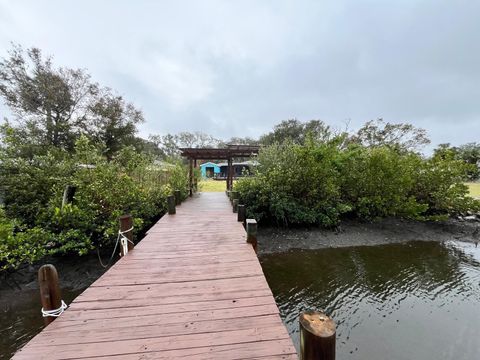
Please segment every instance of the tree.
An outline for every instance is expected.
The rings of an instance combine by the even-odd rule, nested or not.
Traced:
[[[289,141],[296,144],[304,144],[308,136],[310,136],[319,141],[327,141],[331,136],[331,131],[330,127],[320,120],[313,120],[303,123],[296,119],[291,119],[289,120],[285,120],[274,126],[273,131],[262,136],[259,141],[262,145],[269,145],[279,143],[280,144]]]
[[[434,150],[434,158],[443,159],[441,160],[452,159],[464,161],[464,162],[469,165],[468,175],[469,179],[474,180],[478,179],[480,175],[480,144],[473,142],[456,147],[452,147],[449,143],[441,144]]]
[[[90,82],[90,77],[84,70],[78,69],[53,68],[51,58],[43,58],[40,49],[32,48],[25,52],[20,46],[14,45],[7,59],[3,59],[0,63],[0,94],[14,115],[17,123],[16,129],[33,144],[51,146],[72,150],[80,129],[80,125],[85,118],[90,98],[98,92],[98,85]]]
[[[114,154],[124,147],[130,145],[134,145],[136,141],[135,134],[137,130],[136,125],[144,121],[142,112],[135,108],[132,104],[128,103],[120,96],[113,95],[109,89],[104,89],[103,94],[97,97],[93,103],[89,107],[92,119],[86,124],[91,124],[90,131],[87,131],[97,144],[101,144],[104,149],[104,153],[107,159],[111,160]]]
[[[425,130],[406,123],[402,123],[394,124],[387,122],[380,118],[380,119],[368,121],[356,134],[351,137],[351,141],[359,143],[367,147],[372,147],[387,146],[396,148],[405,151],[418,150],[430,143]]]

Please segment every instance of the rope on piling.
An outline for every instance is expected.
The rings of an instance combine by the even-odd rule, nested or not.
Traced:
[[[114,257],[119,243],[121,244],[123,250],[125,255],[128,253],[128,241],[132,244],[134,244],[131,240],[126,237],[125,234],[131,231],[133,231],[133,225],[131,228],[124,231],[118,230],[118,234],[112,254],[109,259],[107,263],[108,264],[104,264],[101,259],[98,247],[97,248],[97,253],[100,264],[103,268],[107,268],[111,263]]]
[[[43,306],[41,309],[41,312],[43,317],[59,317],[68,307],[68,306],[62,299],[61,301],[61,305],[59,308],[51,310],[44,310]]]

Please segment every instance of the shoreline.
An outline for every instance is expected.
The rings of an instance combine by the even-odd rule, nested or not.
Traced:
[[[258,233],[259,255],[281,253],[296,249],[301,250],[315,250],[319,249],[360,246],[371,246],[398,243],[404,243],[412,241],[434,241],[441,242],[453,240],[475,243],[480,242],[480,219],[475,216],[435,222],[431,221],[423,222],[398,218],[388,218],[370,222],[355,220],[344,220],[337,229],[309,228],[289,228],[259,227]]]

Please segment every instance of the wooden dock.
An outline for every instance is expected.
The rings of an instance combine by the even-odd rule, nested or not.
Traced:
[[[297,359],[295,349],[279,316],[278,310],[257,258],[251,246],[245,242],[244,227],[238,222],[225,193],[201,193],[177,207],[177,215],[166,215],[153,227],[139,244],[71,303],[69,309],[15,354],[14,359],[184,359]]]

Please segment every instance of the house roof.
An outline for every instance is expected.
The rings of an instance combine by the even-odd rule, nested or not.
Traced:
[[[202,164],[201,163],[200,167],[209,166],[214,166],[218,167],[220,165],[212,162],[206,162]]]
[[[225,148],[181,148],[181,155],[190,159],[230,159],[234,157],[249,157],[255,154],[258,154],[260,148],[259,146],[243,145],[229,145]]]

